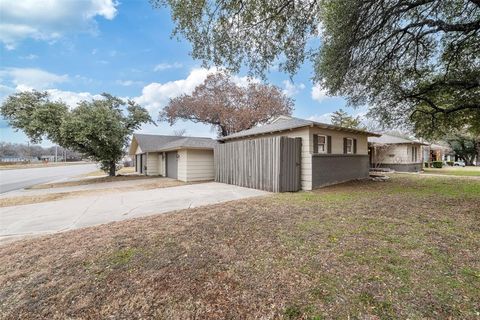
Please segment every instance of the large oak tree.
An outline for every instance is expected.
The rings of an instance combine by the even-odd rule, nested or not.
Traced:
[[[150,0],[154,6],[169,5],[175,26],[174,34],[183,36],[193,44],[192,57],[237,71],[245,64],[254,74],[265,74],[274,63],[280,61],[280,69],[293,75],[307,58],[313,63],[313,79],[328,89],[330,94],[346,96],[351,106],[368,104],[372,107],[370,115],[380,120],[385,126],[397,126],[402,124],[413,127],[416,132],[426,137],[435,137],[456,129],[460,126],[467,127],[480,137],[480,4],[480,0],[318,0],[228,1]]]
[[[227,72],[218,72],[207,76],[204,82],[195,88],[192,94],[187,94],[171,99],[168,104],[160,113],[160,121],[167,121],[172,125],[179,119],[202,123],[211,125],[217,129],[220,136],[225,136],[243,130],[248,129],[258,124],[265,123],[273,117],[281,115],[290,115],[293,107],[293,100],[285,95],[278,87],[250,81],[246,86],[236,84]]]

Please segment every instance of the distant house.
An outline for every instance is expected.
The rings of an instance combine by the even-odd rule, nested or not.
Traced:
[[[423,161],[427,163],[430,163],[436,161],[455,161],[456,159],[455,154],[451,148],[445,145],[437,144],[427,144],[423,149]]]
[[[214,180],[214,159],[213,152],[216,141],[209,138],[158,135],[142,134],[134,134],[132,140],[129,151],[134,160],[135,171],[140,174],[151,175],[159,175],[176,179],[187,182],[191,181]]]
[[[427,145],[427,144],[414,140],[386,134],[383,134],[378,137],[368,137],[370,166],[373,168],[386,168],[402,172],[417,172],[422,170],[423,166],[423,156],[422,147]]]
[[[277,192],[285,191],[310,190],[324,186],[356,179],[363,179],[369,177],[368,137],[379,137],[379,134],[353,129],[340,127],[313,121],[286,116],[280,116],[268,124],[259,126],[224,137],[218,139],[221,143],[216,146],[215,157],[216,181],[230,183]],[[297,179],[299,183],[295,186]]]

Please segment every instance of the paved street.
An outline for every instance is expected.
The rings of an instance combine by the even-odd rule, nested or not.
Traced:
[[[0,193],[3,193],[28,187],[34,185],[44,183],[71,178],[79,175],[88,173],[93,171],[97,168],[95,164],[77,164],[75,165],[70,165],[54,167],[17,169],[7,170],[0,170]]]
[[[240,199],[268,194],[268,192],[219,183],[212,182],[149,190],[125,192],[81,197],[72,199],[0,208],[0,242],[12,240],[27,236],[31,236],[58,232],[116,221],[205,205]]]

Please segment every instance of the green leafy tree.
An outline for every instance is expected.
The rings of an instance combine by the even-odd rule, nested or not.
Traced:
[[[25,91],[9,96],[1,106],[0,113],[6,119],[12,127],[23,131],[33,143],[39,143],[45,138],[61,146],[79,152],[100,163],[102,169],[111,176],[115,176],[117,163],[123,157],[125,148],[128,144],[130,135],[144,123],[153,122],[147,110],[132,101],[125,101],[106,93],[102,94],[103,98],[90,101],[81,101],[77,107],[71,110],[62,101],[50,101],[47,92]]]
[[[433,136],[439,125],[454,129],[457,123],[472,125],[479,119],[480,107],[480,0],[329,0],[228,1],[150,0],[155,7],[170,6],[172,18],[175,24],[174,34],[183,36],[192,43],[192,57],[237,71],[244,65],[253,73],[264,75],[272,65],[278,62],[281,70],[293,75],[307,58],[314,64],[313,78],[333,95],[346,96],[351,106],[369,104],[371,108],[370,116],[380,120],[383,125],[395,127],[400,125],[413,126],[423,136]]]
[[[349,114],[342,109],[338,109],[340,110],[333,112],[331,119],[332,124],[335,125],[347,128],[358,129],[363,130],[367,129],[361,124],[361,120],[359,116],[355,117],[348,115]]]
[[[475,137],[467,133],[458,133],[445,139],[449,145],[455,153],[458,156],[464,161],[466,165],[473,165],[474,160],[477,155],[476,144],[477,143]],[[477,162],[479,161],[477,158]]]

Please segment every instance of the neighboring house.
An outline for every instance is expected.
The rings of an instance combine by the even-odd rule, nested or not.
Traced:
[[[130,146],[129,153],[134,159],[135,172],[147,175],[160,175],[188,182],[193,181],[214,180],[214,156],[213,152],[216,141],[210,138],[190,137],[157,135],[141,134],[134,134]]]
[[[217,144],[216,151],[222,149],[222,158],[216,156],[217,181],[237,184],[246,186],[257,185],[266,190],[282,191],[311,190],[315,188],[351,180],[369,178],[368,136],[380,137],[379,134],[359,130],[340,127],[308,120],[285,116],[281,116],[266,125],[259,126],[218,139],[225,145]],[[298,150],[298,163],[293,162],[292,166],[299,166],[299,187],[295,190],[274,186],[264,186],[264,181],[256,181],[252,184],[251,179],[275,180],[282,181],[284,173],[274,168],[285,166],[285,162],[290,163],[296,157],[275,158],[296,151],[294,144],[283,144],[273,137],[299,138],[294,140],[302,143]],[[294,175],[295,170],[290,170],[284,174]],[[272,164],[273,169],[268,168],[268,163]],[[231,149],[225,151],[230,143]],[[274,153],[268,153],[269,150],[274,150]],[[229,152],[237,156],[229,156]],[[233,166],[231,162],[239,162]],[[229,170],[223,170],[227,166]],[[249,145],[248,141],[253,141]]]
[[[423,161],[427,163],[430,163],[436,161],[456,161],[455,154],[451,148],[447,146],[438,144],[429,144],[424,147],[423,157]]]
[[[12,162],[10,163],[19,162],[27,162],[30,160],[24,157],[23,157],[5,156],[0,158],[0,162]]]
[[[370,166],[373,168],[386,168],[402,172],[417,172],[422,170],[423,164],[422,147],[428,145],[418,141],[386,134],[383,134],[379,137],[369,137],[368,140],[370,160]]]

